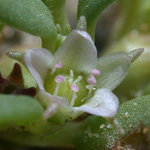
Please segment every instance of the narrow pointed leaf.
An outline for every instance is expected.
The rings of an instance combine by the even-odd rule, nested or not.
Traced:
[[[110,4],[115,0],[79,0],[78,7],[78,13],[77,11],[78,15],[77,13],[78,17],[79,20],[80,16],[85,16],[87,21],[87,29],[88,33],[93,37],[94,40],[94,35],[95,31],[96,23],[101,12]]]

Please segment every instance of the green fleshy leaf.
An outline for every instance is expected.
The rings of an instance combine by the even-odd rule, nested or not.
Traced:
[[[98,18],[101,12],[110,4],[115,0],[79,0],[78,9],[77,16],[78,14],[78,18],[79,20],[80,16],[85,16],[87,21],[87,30],[88,32],[92,37],[94,40],[95,29]]]
[[[29,131],[33,134],[35,135],[42,136],[46,136],[51,134],[54,133],[60,129],[64,126],[65,122],[62,124],[57,124],[59,125],[55,124],[54,124],[50,122],[45,120],[42,120],[40,121],[35,124],[30,124],[30,126],[26,126],[26,127],[28,130]]]
[[[78,132],[80,132],[79,127],[81,125],[81,121],[80,123],[76,122],[69,122],[68,124],[63,127],[63,128],[52,134],[45,136],[40,136],[34,135],[28,132],[29,131],[24,131],[20,132],[17,130],[11,130],[3,132],[3,134],[1,131],[0,137],[4,140],[10,141],[16,143],[30,146],[47,147],[49,146],[54,148],[62,148],[66,150],[66,149],[71,148],[69,149],[73,148],[73,144],[71,138],[72,137]]]
[[[55,24],[59,24],[61,28],[62,29],[60,29],[63,35],[67,35],[70,31],[70,25],[69,25],[67,16],[65,7],[66,1],[67,0],[42,0],[49,9],[51,13],[53,16]]]
[[[48,43],[46,48],[47,48],[52,51],[55,49],[56,43],[57,33],[56,35],[56,30],[52,15],[48,9],[41,0],[21,0],[23,1],[17,0],[0,0],[0,18],[4,23],[16,28],[27,32],[31,34],[39,36],[50,42]]]
[[[102,118],[94,116],[89,117],[83,124],[81,128],[82,132],[81,132],[75,137],[74,142],[76,146],[77,150],[101,150],[99,149],[105,150],[109,150],[115,147],[120,141],[120,145],[131,137],[135,138],[144,136],[144,141],[145,143],[148,139],[149,140],[146,133],[148,133],[147,129],[150,127],[150,95],[146,96],[144,96],[127,102],[121,105],[115,118],[115,120],[117,120],[118,125],[110,124],[109,122]],[[132,143],[126,143],[127,146],[128,144],[133,147]],[[138,140],[136,144],[140,143],[138,142]]]
[[[42,117],[43,111],[44,111],[42,107],[36,99],[27,96],[23,96],[5,95],[0,95],[0,129],[5,129],[9,127],[19,126],[27,124],[30,124],[35,122],[41,119]]]

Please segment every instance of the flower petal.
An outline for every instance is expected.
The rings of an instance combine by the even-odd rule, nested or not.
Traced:
[[[39,90],[37,93],[37,98],[44,107],[46,107],[46,112],[45,110],[44,116],[45,118],[53,116],[57,111],[58,108],[61,107],[66,107],[66,100],[63,98],[56,96],[51,95],[51,94],[46,92],[43,85],[43,80],[45,77],[49,68],[50,68],[53,60],[53,57],[51,53],[45,49],[40,48],[38,49],[32,49],[25,53],[25,54],[23,57],[24,63],[36,81],[37,84],[39,88]]]
[[[96,48],[90,36],[87,32],[83,31],[75,30],[73,31],[72,31],[70,35],[68,35],[64,42],[56,52],[55,55],[56,60],[55,64],[56,63],[60,60],[61,60],[63,67],[64,65],[63,70],[67,71],[72,69],[72,70],[81,72],[88,71],[92,71],[90,70],[96,67],[97,55],[97,53]]]
[[[50,102],[54,102],[58,104],[59,106],[66,107],[68,106],[68,102],[67,99],[63,98],[64,97],[54,96],[44,90],[39,90],[39,92],[37,94],[37,98],[42,100],[42,104],[45,108],[46,107],[48,106]]]
[[[85,112],[99,116],[108,117],[112,117],[116,114],[119,104],[118,98],[109,90],[107,89],[98,89],[95,93],[95,94],[90,100],[88,103],[86,103],[79,107],[74,107],[75,110],[83,111]]]
[[[131,60],[128,54],[123,52],[118,52],[120,53],[116,53],[105,56],[99,58],[97,64],[97,70],[98,68],[101,72],[100,76],[98,76],[96,77],[97,81],[97,88],[106,88],[111,90],[111,91],[116,88],[125,77],[127,75],[128,71],[131,61]]]
[[[41,48],[34,48],[36,49],[31,49],[25,53],[23,57],[24,63],[30,72],[37,83],[40,89],[43,89],[43,79],[46,75],[49,68],[50,68],[50,64],[52,63],[53,59],[53,57],[51,53],[45,49]]]
[[[45,119],[49,118],[55,114],[59,109],[63,107],[65,109],[67,109],[68,105],[68,101],[64,98],[62,97],[54,96],[44,90],[39,90],[39,92],[37,94],[37,99],[39,99],[41,104],[42,104],[42,107],[43,105],[46,109],[44,113],[44,117]]]

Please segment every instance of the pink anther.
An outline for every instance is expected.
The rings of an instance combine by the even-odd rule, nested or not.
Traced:
[[[78,92],[79,90],[78,86],[75,84],[71,84],[71,88],[74,92]]]
[[[87,82],[91,85],[97,84],[95,83],[97,82],[94,76],[91,76],[91,77],[87,79]]]
[[[61,75],[59,75],[55,77],[55,81],[58,83],[60,83],[64,81],[64,77]]]
[[[63,66],[60,60],[59,61],[56,65],[55,63],[55,67],[57,68],[62,68]]]
[[[99,72],[101,71],[97,69],[93,69],[92,72],[92,76],[99,76],[101,72]]]

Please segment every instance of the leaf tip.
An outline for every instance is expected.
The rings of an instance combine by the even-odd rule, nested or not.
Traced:
[[[16,60],[21,61],[22,57],[24,53],[20,52],[10,51],[6,53],[7,56],[11,58]]]
[[[132,62],[138,58],[144,51],[144,48],[140,48],[133,50],[128,53],[129,57],[130,57],[131,61]]]
[[[85,16],[81,16],[79,19],[78,23],[76,27],[76,29],[82,31],[86,31],[87,27],[86,17]]]

